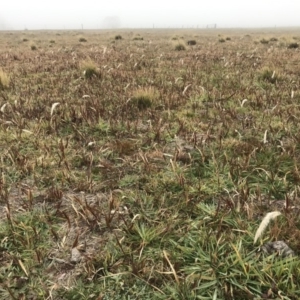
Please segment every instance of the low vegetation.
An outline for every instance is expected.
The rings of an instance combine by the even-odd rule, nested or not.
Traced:
[[[287,44],[295,32],[275,30],[267,34],[257,30],[249,31],[187,30],[138,30],[146,42],[133,42],[138,32],[121,30],[122,36],[112,31],[83,31],[87,43],[78,43],[81,32],[64,31],[4,32],[0,32],[0,133],[1,141],[0,164],[0,299],[185,299],[237,300],[272,299],[296,300],[300,298],[300,221],[299,217],[300,165],[299,129],[300,103],[299,52]],[[21,42],[24,36],[38,45],[38,51],[31,51],[29,44]],[[197,47],[187,47],[182,40],[191,41],[197,35]],[[279,43],[261,43],[262,39],[270,42],[270,34]],[[219,42],[222,36],[230,35],[230,42]]]
[[[297,43],[290,43],[288,46],[289,49],[295,49],[299,47],[299,44]]]
[[[269,40],[264,38],[260,40],[260,43],[263,44],[268,44],[269,42]]]
[[[175,45],[174,48],[176,51],[181,51],[186,50],[186,45],[184,41],[181,40],[177,42],[173,45]]]
[[[83,74],[84,78],[89,79],[94,78],[92,77],[97,77],[100,75],[100,71],[99,73],[96,63],[93,60],[89,58],[90,59],[86,59],[80,62],[80,67]]]
[[[197,41],[196,43],[196,40],[189,40],[187,43],[188,45],[192,45],[190,46],[196,45]]]
[[[144,39],[144,38],[140,36],[136,36],[132,39],[135,40],[140,41]]]
[[[4,72],[0,67],[0,90],[1,90],[5,89],[9,87],[10,79],[6,72]]]
[[[150,87],[151,88],[139,88],[138,90],[134,91],[130,101],[135,106],[140,110],[144,110],[149,108],[154,104],[155,100],[158,96],[157,94],[158,94],[154,89]]]

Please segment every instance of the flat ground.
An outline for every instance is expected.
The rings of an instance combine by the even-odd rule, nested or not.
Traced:
[[[299,122],[300,118],[300,32],[295,29],[237,30],[148,30],[91,31],[29,31],[0,33],[0,161],[1,170],[0,191],[0,299],[296,299],[300,299],[300,222],[299,218],[300,148]],[[295,255],[287,258],[281,252],[265,253],[260,246],[273,241],[284,241]],[[268,222],[265,230],[254,244],[254,236],[265,214],[279,210],[281,215]],[[188,45],[192,39],[196,45]]]

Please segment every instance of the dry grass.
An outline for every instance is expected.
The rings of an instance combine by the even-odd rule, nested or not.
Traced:
[[[0,189],[0,299],[200,299],[299,299],[300,266],[299,253],[300,245],[299,214],[300,196],[299,103],[300,99],[299,58],[298,48],[288,48],[297,32],[290,31],[178,30],[109,30],[105,31],[84,31],[0,32],[0,67],[10,76],[10,82],[0,92],[0,137],[1,143],[0,164],[1,168]],[[262,246],[267,242],[284,241],[296,255],[284,259],[279,253],[265,254],[253,242],[256,232]],[[181,51],[174,51],[173,37],[186,41],[195,40],[196,44]],[[283,214],[268,226],[270,215],[261,222],[264,215],[275,210]],[[37,46],[36,52],[29,49],[32,43]],[[83,35],[88,42],[78,42]],[[141,35],[144,41],[134,40]],[[224,36],[225,43],[218,42]],[[260,43],[264,38],[269,43]]]
[[[99,73],[99,71],[95,62],[90,58],[89,58],[80,62],[80,69],[81,69],[83,74],[86,79],[90,79],[93,77],[97,77]]]
[[[0,89],[4,89],[9,87],[10,79],[8,75],[1,69],[0,70]]]
[[[181,51],[186,50],[186,44],[183,40],[179,40],[175,42],[173,42],[174,48],[176,51]]]
[[[133,104],[133,105],[137,106],[139,110],[143,110],[149,108],[154,105],[155,105],[155,103],[158,98],[158,91],[156,90],[152,87],[148,87],[146,88],[138,88],[137,90],[133,91],[133,94],[130,100]]]

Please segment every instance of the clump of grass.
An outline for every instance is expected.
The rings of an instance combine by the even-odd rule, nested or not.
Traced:
[[[8,88],[10,81],[9,77],[1,68],[0,71],[0,91],[2,88],[2,90],[6,88]]]
[[[292,44],[291,42],[288,46],[288,49],[295,49],[299,47],[299,44],[294,42]]]
[[[55,40],[50,40],[50,44],[54,44],[55,42]]]
[[[184,42],[183,41],[179,41],[179,42],[175,44],[175,50],[177,51],[181,51],[186,50],[186,47]]]
[[[190,40],[186,42],[188,43],[186,44],[191,45],[196,45],[196,41],[194,40]]]
[[[23,42],[27,42],[29,40],[27,38],[23,38]]]
[[[264,38],[260,40],[260,43],[263,44],[268,44],[269,42],[270,41]]]
[[[141,88],[137,90],[134,92],[132,97],[131,98],[131,102],[140,110],[145,110],[151,107],[157,97],[157,93],[155,89],[150,87],[151,88]]]
[[[115,38],[115,40],[122,40],[122,36],[120,35],[116,35]]]
[[[271,39],[270,37],[270,42],[274,42],[278,41],[278,39],[274,37],[272,37]]]
[[[269,69],[271,68],[266,67],[262,69],[259,75],[259,79],[262,81],[268,82],[273,84],[277,82],[275,81],[278,81],[279,77],[276,71]]]
[[[219,41],[220,43],[224,43],[225,41],[225,39],[224,38],[220,38]]]
[[[229,41],[232,39],[230,37],[226,37],[226,40]]]
[[[37,47],[35,45],[31,45],[31,50],[35,51],[36,49],[37,51]]]
[[[143,40],[143,37],[137,36],[132,39],[134,40]]]
[[[87,42],[87,40],[85,38],[81,37],[80,39],[79,37],[79,42]]]
[[[80,68],[82,71],[85,79],[90,79],[94,77],[96,77],[100,75],[98,69],[97,71],[97,66],[93,60],[89,59],[85,60],[80,63]]]

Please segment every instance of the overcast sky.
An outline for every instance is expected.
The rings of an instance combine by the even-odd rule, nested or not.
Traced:
[[[215,24],[219,27],[263,27],[300,26],[300,0],[193,0],[183,0],[179,1],[163,0],[151,0],[147,2],[135,0],[74,0],[53,0],[49,1],[27,0],[2,0],[0,6],[0,29],[80,29],[82,25],[84,29],[100,28],[114,26],[137,28],[168,27],[197,27],[202,28],[209,24]]]

